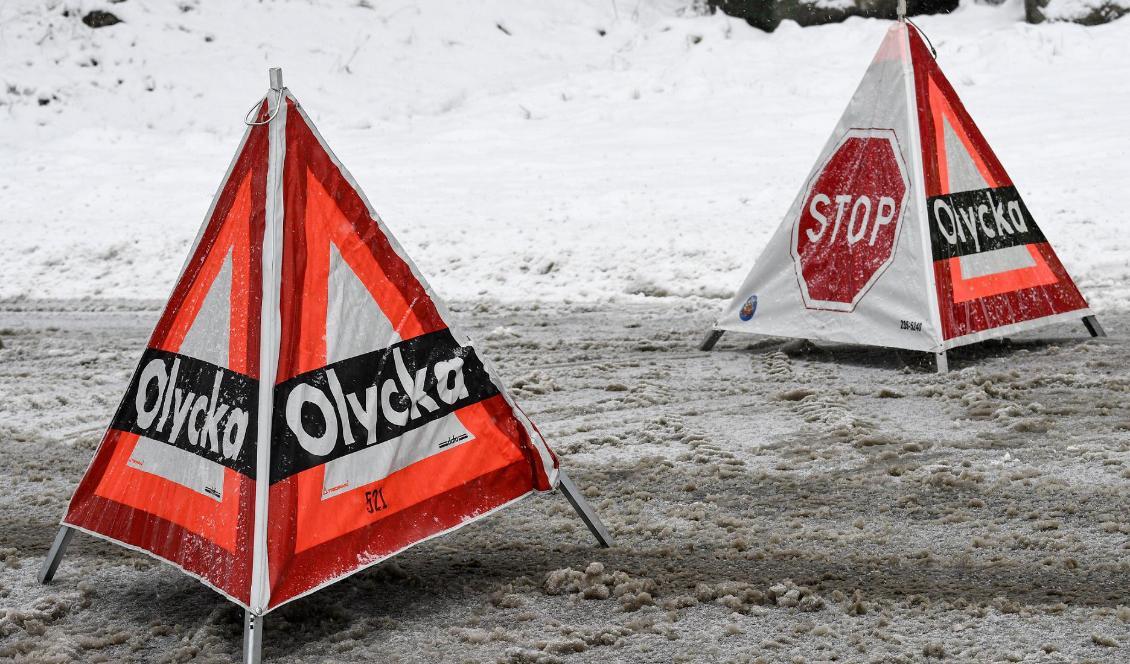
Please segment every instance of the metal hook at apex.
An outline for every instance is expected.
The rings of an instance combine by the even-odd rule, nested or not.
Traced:
[[[256,112],[262,104],[263,100],[267,99],[267,96],[255,103],[249,110],[245,116],[245,124],[249,126],[260,126],[268,124],[276,117],[282,102],[283,90],[273,90],[276,94],[275,108],[265,120],[261,121],[251,121],[252,114]]]
[[[275,107],[266,120],[260,122],[249,119],[261,105],[263,100],[257,101],[245,115],[245,124],[249,126],[260,126],[268,124],[274,119],[278,112],[283,100],[284,87],[282,81],[282,73],[281,68],[269,68],[269,75],[271,90],[276,93]],[[267,99],[266,95],[263,99]]]
[[[918,33],[924,38],[935,60],[938,58],[937,51],[929,37],[919,26],[908,18],[904,18],[905,22],[913,26]]]

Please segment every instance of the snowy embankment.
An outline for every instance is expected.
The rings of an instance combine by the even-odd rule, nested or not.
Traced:
[[[287,82],[439,292],[454,299],[614,301],[660,295],[723,298],[739,283],[795,194],[888,26],[882,21],[853,19],[839,25],[800,29],[790,23],[767,35],[725,16],[689,16],[680,0],[537,2],[413,2],[387,3],[275,2],[247,4],[200,1],[112,4],[78,0],[0,5],[0,169],[1,297],[165,297],[243,129],[242,114],[265,91],[267,66],[282,65]],[[999,8],[968,4],[953,15],[919,20],[938,48],[942,65],[1020,188],[1030,208],[1095,306],[1122,308],[1130,292],[1130,240],[1122,230],[1130,157],[1125,111],[1130,102],[1130,20],[1092,28],[1066,24],[1023,25],[1021,3],[1011,0]],[[93,8],[112,9],[124,22],[96,30],[78,18]]]

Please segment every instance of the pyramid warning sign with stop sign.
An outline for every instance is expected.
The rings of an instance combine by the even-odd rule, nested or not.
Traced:
[[[450,325],[450,316],[276,74],[278,83],[257,108],[235,159],[98,450],[73,496],[42,579],[49,580],[70,532],[77,529],[138,549],[178,566],[258,616],[421,542],[479,519],[531,493],[560,488],[602,544],[609,544],[608,532],[564,473],[537,429],[513,401],[472,340]]]
[[[1013,184],[949,84],[915,27],[900,21],[891,28],[797,198],[703,346],[708,349],[724,330],[940,352],[956,346],[1014,333],[1059,320],[1083,318],[1094,334],[1098,324]]]

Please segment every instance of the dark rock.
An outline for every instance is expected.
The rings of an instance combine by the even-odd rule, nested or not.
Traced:
[[[1116,0],[1109,0],[1094,2],[1074,14],[1065,16],[1056,16],[1049,19],[1044,10],[1050,0],[1025,0],[1025,17],[1028,23],[1040,23],[1047,20],[1062,21],[1067,21],[1090,26],[1108,23],[1124,16],[1130,14],[1130,4]]]
[[[82,17],[82,22],[89,27],[94,28],[100,28],[114,25],[123,22],[117,16],[110,12],[101,10],[93,10]]]
[[[1045,19],[1042,9],[1048,4],[1049,0],[1025,0],[1025,18],[1028,23],[1042,23]]]
[[[897,0],[846,0],[842,2],[830,2],[818,3],[814,0],[708,0],[708,5],[729,15],[744,19],[753,26],[771,32],[784,20],[792,20],[803,26],[840,22],[852,16],[891,19],[897,18]],[[949,13],[958,7],[959,0],[907,0],[907,10],[909,15]]]

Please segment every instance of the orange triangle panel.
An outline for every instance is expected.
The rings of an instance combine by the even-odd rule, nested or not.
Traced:
[[[919,120],[927,214],[943,340],[972,339],[995,328],[1088,308],[1085,301],[1032,216],[1013,183],[925,45],[917,29],[910,28],[909,35]]]
[[[193,250],[150,339],[118,409],[69,506],[63,523],[150,553],[183,569],[239,603],[248,603],[254,511],[257,396],[265,193],[268,147],[267,127],[250,128],[216,199]]]
[[[271,608],[389,556],[421,540],[453,528],[536,490],[549,490],[555,459],[530,423],[511,404],[469,340],[450,329],[434,297],[292,97],[287,100],[280,314],[280,353],[276,379],[267,534]]]

